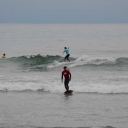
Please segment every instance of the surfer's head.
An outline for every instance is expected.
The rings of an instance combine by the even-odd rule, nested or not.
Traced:
[[[65,67],[64,65],[63,69],[67,69],[66,65]]]
[[[64,47],[64,49],[67,49],[67,47]]]

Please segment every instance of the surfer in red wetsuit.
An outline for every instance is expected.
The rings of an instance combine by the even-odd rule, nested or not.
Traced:
[[[64,86],[65,84],[65,88],[68,92],[69,88],[69,86],[68,85],[70,80],[71,82],[71,74],[69,70],[68,70],[66,66],[62,69],[65,69],[62,71],[62,75],[61,79],[63,83],[63,75],[65,77]]]

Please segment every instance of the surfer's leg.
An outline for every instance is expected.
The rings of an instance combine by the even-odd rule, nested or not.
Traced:
[[[65,62],[67,58],[67,54],[64,59]]]
[[[68,90],[69,90],[69,85],[68,87],[69,80],[65,80],[64,85],[65,83],[65,89]]]
[[[64,82],[65,88],[67,91],[66,79]]]
[[[69,58],[70,54],[67,55],[67,60],[70,62]]]

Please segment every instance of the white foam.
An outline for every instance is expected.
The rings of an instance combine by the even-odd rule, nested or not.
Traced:
[[[86,55],[84,55],[80,57],[75,60],[73,64],[69,65],[69,67],[73,67],[83,65],[92,64],[90,65],[95,65],[108,64],[115,64],[116,62],[116,58],[102,58],[104,57],[100,58],[96,57],[98,58],[92,58]]]
[[[29,90],[36,91],[41,90],[52,93],[63,93],[65,90],[63,83],[61,83],[60,78],[60,76],[47,77],[33,76],[25,77],[27,76],[10,76],[12,77],[1,76],[0,79],[0,90],[5,91],[22,91]],[[75,81],[71,81],[69,84],[70,89],[75,91],[73,92],[76,93],[100,93],[104,94],[109,93],[128,93],[128,90],[127,81],[123,80],[126,82],[118,83],[114,82],[114,81],[110,83],[104,82],[98,82],[96,83],[95,81],[87,82],[86,83],[83,81],[79,82]],[[125,79],[127,78],[122,78]]]
[[[63,65],[67,65],[69,67],[73,67],[85,65],[94,65],[109,64],[116,64],[117,60],[116,62],[116,58],[112,57],[110,58],[109,56],[108,58],[104,57],[99,57],[93,58],[86,55],[84,55],[78,58],[74,61],[68,62],[62,62],[54,61],[54,63],[53,63],[48,66],[47,67],[47,68],[51,68],[58,67]]]
[[[31,90],[33,91],[42,90],[54,93],[60,92],[64,92],[63,91],[62,83],[59,81],[57,80],[56,82],[56,78],[55,76],[52,78],[47,78],[36,76],[32,77],[34,76],[27,77],[29,76],[25,77],[26,76],[10,76],[12,77],[1,76],[0,86],[0,90],[5,91],[20,91]]]
[[[85,93],[98,93],[103,94],[114,93],[112,94],[117,93],[128,93],[128,88],[127,84],[119,85],[118,86],[113,84],[105,84],[99,83],[95,84],[97,83],[93,84],[95,83],[91,84],[82,84],[84,83],[80,84],[78,82],[77,86],[73,86],[72,84],[72,87],[74,91],[74,92]]]
[[[61,66],[66,65],[72,64],[74,62],[64,62],[54,61],[52,64],[47,66],[47,68],[52,68]]]

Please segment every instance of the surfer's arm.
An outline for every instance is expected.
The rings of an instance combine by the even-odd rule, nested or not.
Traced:
[[[63,74],[62,72],[61,80],[63,83]]]
[[[66,50],[64,50],[63,53],[63,55],[65,51],[66,53]]]
[[[69,78],[71,81],[71,73],[69,71]]]

